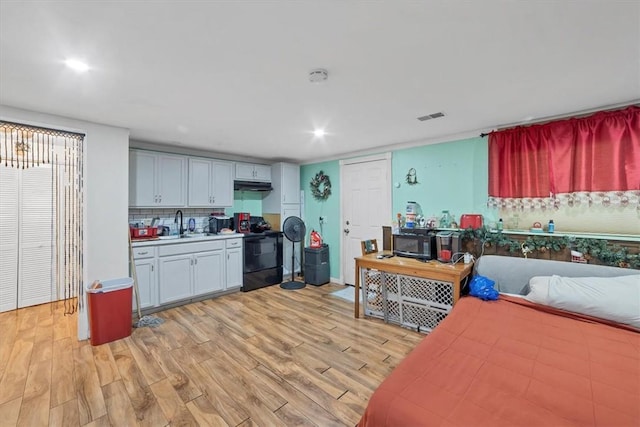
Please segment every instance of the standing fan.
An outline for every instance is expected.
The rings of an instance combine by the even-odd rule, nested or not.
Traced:
[[[294,281],[295,267],[295,243],[303,240],[306,232],[306,228],[304,222],[299,217],[291,216],[286,218],[283,224],[283,232],[286,238],[292,242],[291,278],[291,281],[281,283],[280,287],[284,289],[291,290],[301,289],[305,287],[305,282]]]

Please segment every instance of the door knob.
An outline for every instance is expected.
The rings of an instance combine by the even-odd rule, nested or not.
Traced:
[[[343,230],[345,234],[349,234],[350,230],[346,228]]]
[[[346,225],[350,225],[350,223],[347,219],[346,224]]]

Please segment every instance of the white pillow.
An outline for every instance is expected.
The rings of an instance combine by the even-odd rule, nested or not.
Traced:
[[[530,279],[529,284],[529,292],[524,298],[532,302],[542,304],[549,305],[548,299],[549,289],[549,283],[552,276],[535,276]]]
[[[640,329],[640,275],[633,275],[613,277],[584,277],[572,278],[553,275],[549,281],[545,299],[545,293],[543,281],[538,277],[532,278],[533,286],[530,280],[531,291],[526,297],[529,301],[548,305],[561,309],[610,320],[619,323],[627,324]]]

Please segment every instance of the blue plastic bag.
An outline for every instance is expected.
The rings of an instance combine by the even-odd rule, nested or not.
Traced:
[[[470,285],[470,295],[479,298],[483,300],[497,300],[499,295],[498,291],[494,289],[495,281],[492,280],[484,276],[477,275],[472,278]]]

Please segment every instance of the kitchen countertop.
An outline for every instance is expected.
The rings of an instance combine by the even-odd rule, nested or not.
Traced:
[[[203,234],[187,234],[187,237],[182,238],[171,236],[161,236],[156,239],[143,240],[137,241],[133,238],[132,242],[132,247],[158,246],[158,245],[175,244],[191,243],[204,241],[217,240],[223,240],[235,238],[243,238],[245,234],[239,233],[230,233],[228,234],[209,235]]]

